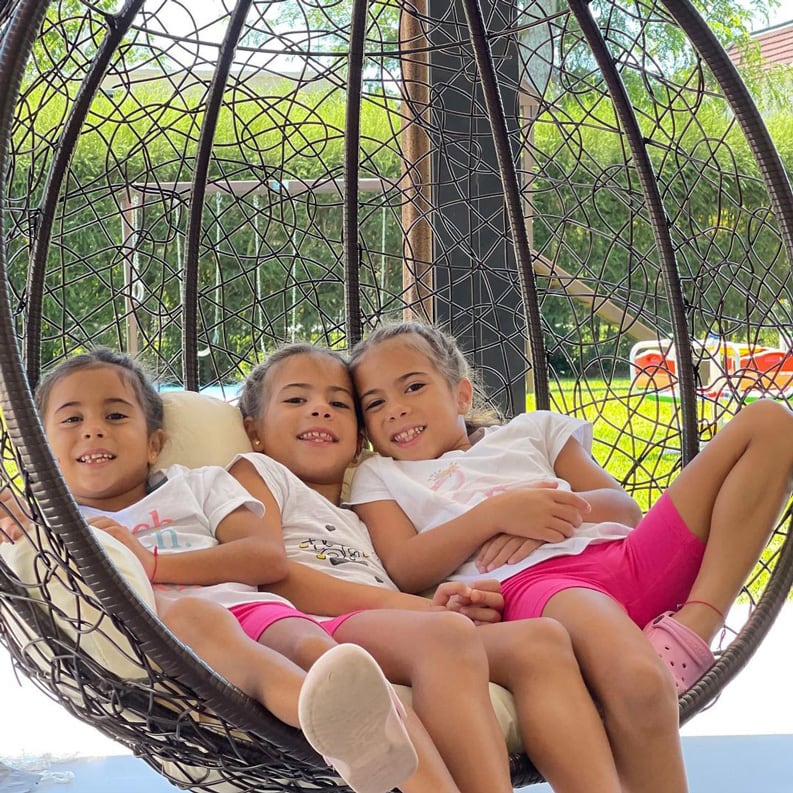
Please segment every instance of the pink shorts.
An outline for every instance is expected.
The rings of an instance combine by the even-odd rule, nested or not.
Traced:
[[[668,495],[664,493],[637,526],[625,539],[590,545],[580,554],[553,558],[525,569],[502,583],[502,592],[505,602],[503,620],[540,617],[549,599],[560,591],[572,588],[584,588],[602,592],[620,603],[634,622],[641,628],[664,611],[677,609],[687,598],[701,565],[705,544],[688,529]]]
[[[257,642],[264,632],[273,624],[283,619],[303,619],[318,625],[332,637],[338,628],[350,617],[361,612],[355,611],[325,620],[319,620],[283,603],[276,602],[256,601],[233,606],[229,610],[237,619],[246,634]]]

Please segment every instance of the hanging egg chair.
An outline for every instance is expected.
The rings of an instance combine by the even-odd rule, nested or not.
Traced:
[[[251,367],[284,341],[306,340],[347,351],[370,327],[407,316],[440,323],[454,335],[474,363],[488,397],[507,417],[536,406],[592,420],[597,458],[646,509],[722,423],[755,397],[788,398],[793,381],[790,255],[793,250],[793,195],[778,152],[732,60],[688,0],[488,0],[188,2],[132,0],[11,0],[0,5],[0,412],[1,483],[25,515],[22,538],[0,556],[0,637],[18,669],[73,714],[129,748],[180,786],[211,791],[325,790],[342,786],[300,735],[226,683],[176,640],[152,613],[145,582],[85,526],[49,451],[31,395],[44,369],[93,344],[124,350],[140,358],[162,385],[231,398]],[[781,519],[732,616],[715,666],[679,700],[683,722],[711,703],[757,649],[792,587],[793,563],[788,512]],[[515,786],[541,781],[529,758],[516,752],[511,763]]]

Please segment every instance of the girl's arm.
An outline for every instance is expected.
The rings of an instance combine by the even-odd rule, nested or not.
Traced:
[[[341,579],[298,562],[287,561],[287,575],[279,581],[267,585],[267,590],[288,599],[297,608],[310,614],[322,614],[333,617],[360,609],[408,609],[412,611],[428,611],[433,604],[425,598],[385,588]]]
[[[335,616],[359,609],[374,608],[429,608],[432,604],[419,597],[363,584],[343,581],[323,572],[294,561],[287,561],[285,574],[279,579],[261,583],[269,590],[284,597],[305,613]],[[278,515],[278,541],[285,556],[280,510],[269,488],[253,464],[241,458],[231,467],[230,472],[248,491],[252,496],[265,504],[265,515]]]
[[[353,507],[369,529],[376,550],[392,578],[403,591],[421,592],[450,575],[491,537],[503,533],[544,542],[556,542],[572,535],[576,527],[580,526],[589,509],[587,502],[581,495],[558,489],[551,483],[536,483],[532,485],[495,495],[479,503],[458,517],[439,525],[431,530],[418,533],[408,517],[395,501],[385,500],[357,504]]]
[[[349,582],[297,562],[288,561],[288,575],[279,582],[267,586],[267,590],[283,596],[295,605],[298,609],[307,613],[335,616],[363,609],[394,609],[423,611],[440,609],[458,611],[478,623],[498,623],[503,606],[503,599],[498,581],[479,581],[469,585],[459,582],[445,582],[438,587],[432,599],[425,597],[356,582]]]
[[[463,586],[467,594],[463,595],[462,591],[430,601],[422,597],[364,584],[344,581],[299,563],[287,561],[286,573],[281,577],[265,582],[267,590],[281,595],[289,600],[299,609],[308,613],[333,616],[360,609],[381,608],[394,608],[421,610],[443,607],[461,611],[472,619],[483,622],[494,622],[499,618],[500,608],[492,607],[490,595],[483,591]],[[265,516],[277,516],[277,535],[279,544],[284,555],[280,510],[269,488],[253,465],[246,460],[239,460],[231,467],[231,473],[248,491],[253,497],[263,502],[265,506]]]
[[[287,561],[286,574],[276,581],[265,582],[267,590],[285,597],[299,609],[307,613],[334,616],[358,609],[383,608],[428,609],[432,604],[423,598],[364,584],[344,581],[295,561]],[[270,489],[253,464],[241,458],[231,467],[230,472],[248,491],[252,496],[265,504],[265,514],[278,514],[278,540],[283,550],[283,534],[281,524],[281,514]]]
[[[559,453],[553,465],[556,475],[570,484],[572,490],[584,498],[589,504],[591,509],[586,518],[588,522],[600,522],[611,521],[634,527],[642,517],[641,509],[614,478],[603,469],[585,450],[577,440],[570,438]]]
[[[357,504],[353,508],[368,528],[376,551],[391,577],[400,589],[406,592],[420,593],[443,580],[461,565],[490,535],[484,522],[475,521],[476,506],[458,518],[420,534],[395,500],[382,500]]]
[[[287,563],[280,530],[281,520],[280,509],[268,489],[264,488],[259,496],[265,508],[265,514],[260,517],[243,505],[238,507],[221,519],[215,530],[217,545],[209,548],[158,555],[153,583],[195,585],[208,585],[232,582],[237,582],[253,586],[270,583],[281,579],[287,574]]]
[[[233,582],[240,582],[255,586],[262,582],[262,578],[278,580],[286,574],[286,559],[283,546],[272,542],[264,519],[258,517],[246,507],[239,507],[227,515],[218,525],[216,535],[220,544],[210,548],[163,554],[156,554],[144,547],[128,528],[107,517],[99,517],[88,520],[91,525],[110,534],[123,543],[138,557],[152,583],[193,585],[197,586]]]
[[[288,561],[287,575],[281,580],[267,586],[268,590],[284,597],[294,604],[299,610],[312,614],[320,614],[328,616],[336,616],[360,609],[384,608],[418,610],[429,610],[433,604],[427,598],[362,583],[346,581],[298,562]]]
[[[641,517],[641,510],[616,481],[588,455],[579,442],[570,437],[557,456],[553,467],[556,476],[567,481],[573,492],[557,489],[550,483],[539,483],[490,497],[456,518],[427,531],[418,533],[408,517],[395,501],[384,500],[358,504],[353,507],[369,529],[377,552],[392,578],[402,590],[420,592],[450,575],[488,540],[499,535],[508,535],[530,541],[512,549],[510,561],[519,561],[535,547],[532,543],[555,542],[571,536],[584,519],[588,522],[614,521],[634,527]],[[480,570],[492,570],[492,559],[488,558],[490,564],[480,565]]]
[[[611,476],[589,456],[579,442],[571,438],[561,450],[555,462],[555,474],[570,483],[572,490],[584,498],[590,504],[590,510],[586,515],[587,522],[598,522],[611,521],[634,527],[641,517],[640,509]],[[542,543],[511,534],[500,534],[484,543],[477,558],[477,568],[485,574],[504,564],[519,563]]]

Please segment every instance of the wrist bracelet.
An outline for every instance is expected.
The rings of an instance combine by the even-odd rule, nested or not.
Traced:
[[[155,545],[153,549],[154,562],[154,566],[150,575],[149,580],[153,583],[155,578],[158,566],[158,546]]]

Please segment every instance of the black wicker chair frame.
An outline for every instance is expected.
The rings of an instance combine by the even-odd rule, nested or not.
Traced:
[[[539,0],[419,0],[275,3],[238,0],[216,19],[193,18],[189,3],[128,0],[119,11],[110,0],[11,0],[0,5],[0,383],[2,487],[10,488],[29,520],[24,528],[34,556],[33,581],[0,560],[0,637],[18,669],[76,715],[122,743],[174,781],[195,790],[330,790],[339,784],[302,738],[212,672],[172,637],[141,602],[83,523],[48,449],[30,393],[43,368],[94,342],[138,354],[164,384],[232,390],[248,369],[277,344],[298,337],[346,349],[382,319],[413,315],[445,324],[473,357],[490,398],[509,416],[531,405],[585,416],[596,424],[596,455],[646,507],[717,426],[756,395],[786,398],[791,341],[793,202],[789,179],[758,111],[726,51],[688,0]],[[793,584],[793,550],[787,513],[742,594],[750,616],[731,628],[715,666],[679,702],[683,722],[713,702],[761,643]],[[138,671],[119,676],[85,647],[99,633]],[[515,785],[540,781],[527,756],[512,758]],[[658,353],[651,365],[631,355],[637,341]],[[757,366],[756,352],[775,348],[775,364]]]

